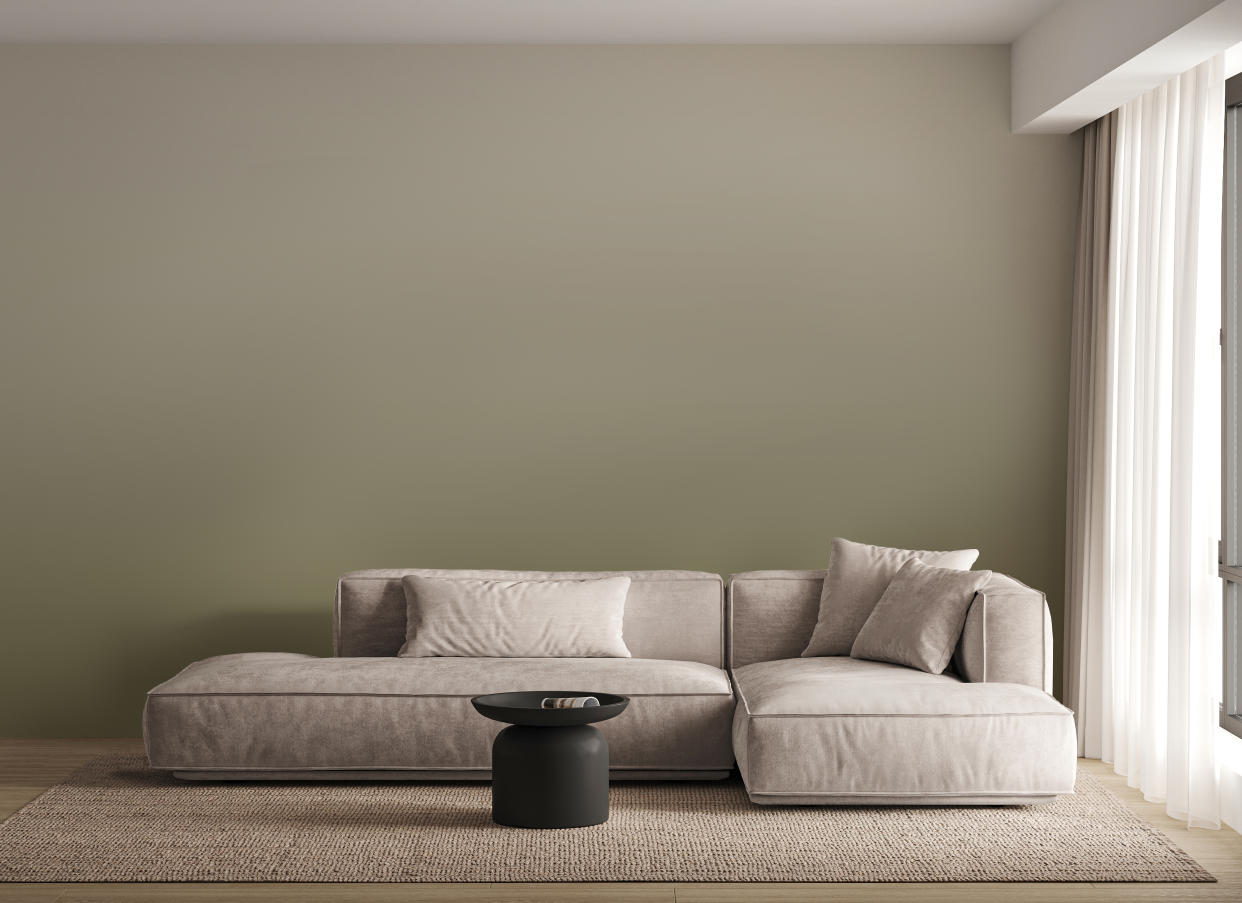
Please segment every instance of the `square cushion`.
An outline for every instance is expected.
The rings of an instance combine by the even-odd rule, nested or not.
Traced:
[[[402,580],[407,602],[407,637],[399,655],[415,657],[444,656],[481,657],[631,657],[622,636],[625,603],[631,580],[627,575],[589,579],[544,579],[512,580],[408,575]]]
[[[908,550],[861,544],[836,537],[833,541],[829,565],[823,585],[818,620],[802,656],[849,656],[855,639],[894,576],[909,559],[916,558],[931,566],[968,570],[978,557],[978,550],[934,551]]]
[[[760,662],[733,671],[738,700],[733,730],[735,756],[751,799],[759,803],[856,804],[994,804],[1050,801],[1055,795],[1073,792],[1077,751],[1073,714],[1052,697],[1034,687],[999,683],[967,684],[948,674],[933,675],[901,666],[842,657],[819,657]]]
[[[489,778],[491,741],[503,726],[478,714],[469,703],[473,695],[517,690],[594,691],[629,695],[632,702],[622,715],[598,725],[608,739],[614,777],[668,772],[683,776],[732,768],[729,734],[734,697],[725,671],[697,662],[627,658],[324,658],[288,653],[247,653],[200,660],[149,692],[144,717],[144,734],[151,766],[181,772],[415,772],[424,777]]]
[[[851,649],[851,657],[904,665],[933,674],[940,674],[948,664],[960,637],[967,611],[976,594],[992,576],[991,571],[966,571],[928,566],[917,559],[911,559],[904,564],[886,590],[861,630]]]

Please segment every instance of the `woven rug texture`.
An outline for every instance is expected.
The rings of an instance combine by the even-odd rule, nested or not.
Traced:
[[[601,826],[564,830],[525,830],[498,826],[490,820],[490,787],[479,783],[185,783],[147,768],[142,756],[101,756],[0,824],[0,882],[1147,882],[1201,882],[1215,879],[1164,835],[1138,818],[1091,776],[1079,774],[1076,794],[1043,806],[967,808],[760,807],[749,802],[739,782],[617,783],[611,789],[611,818]]]

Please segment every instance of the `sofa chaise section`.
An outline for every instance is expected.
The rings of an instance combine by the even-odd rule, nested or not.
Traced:
[[[968,683],[950,675],[933,675],[901,666],[842,657],[789,659],[748,665],[734,671],[739,702],[734,724],[734,751],[751,799],[764,804],[1004,804],[1044,802],[1073,791],[1075,752],[1073,734],[1062,730],[1067,720],[1062,706],[1042,691],[1018,684]]]
[[[490,746],[501,725],[477,714],[469,702],[473,695],[520,690],[595,691],[628,695],[634,700],[621,716],[599,725],[609,742],[613,778],[720,779],[734,766],[730,735],[735,696],[724,668],[724,586],[720,576],[693,572],[626,572],[632,579],[624,620],[625,640],[634,658],[414,658],[397,656],[405,636],[405,603],[400,580],[407,573],[560,578],[604,575],[392,570],[358,572],[341,579],[337,601],[334,658],[285,653],[252,653],[220,656],[195,663],[148,693],[143,732],[151,765],[189,779],[490,779]]]
[[[731,665],[738,699],[733,728],[734,754],[751,800],[766,804],[986,805],[1042,803],[1073,790],[1077,760],[1073,714],[1049,695],[1051,675],[1049,624],[1042,595],[1008,578],[990,601],[986,591],[975,597],[957,656],[956,673],[934,675],[910,668],[843,657],[800,657],[818,613],[824,571],[771,571],[734,575],[729,585]]]

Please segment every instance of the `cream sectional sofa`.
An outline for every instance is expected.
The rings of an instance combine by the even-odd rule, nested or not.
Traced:
[[[149,692],[144,713],[144,733],[150,765],[186,779],[488,779],[491,741],[501,726],[475,714],[468,700],[475,695],[521,689],[590,690],[628,695],[635,700],[623,715],[600,725],[610,744],[612,776],[617,779],[715,779],[729,776],[736,762],[752,800],[759,803],[944,804],[1029,804],[1072,792],[1076,760],[1073,715],[1051,697],[1051,628],[1042,595],[1004,577],[974,598],[955,660],[957,675],[932,675],[902,667],[841,657],[801,658],[818,613],[824,571],[768,571],[734,575],[726,589],[719,575],[689,571],[563,573],[403,569],[358,571],[340,578],[336,600],[334,658],[282,653],[224,655],[195,663]],[[624,573],[632,579],[624,613],[624,639],[634,658],[397,658],[405,637],[406,610],[401,578],[407,574],[515,579],[581,579]]]

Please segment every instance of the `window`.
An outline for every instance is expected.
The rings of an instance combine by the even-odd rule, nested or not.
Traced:
[[[1224,582],[1223,604],[1223,668],[1224,680],[1220,721],[1222,728],[1242,737],[1242,669],[1239,659],[1242,648],[1242,302],[1242,208],[1242,146],[1242,75],[1228,80],[1226,88],[1225,153],[1223,231],[1222,409],[1222,460],[1223,464],[1222,537],[1220,556],[1220,574]]]

